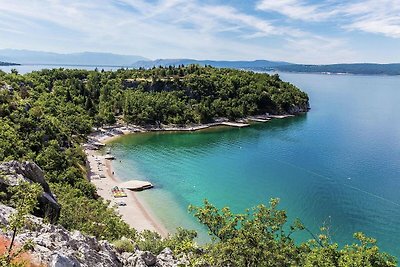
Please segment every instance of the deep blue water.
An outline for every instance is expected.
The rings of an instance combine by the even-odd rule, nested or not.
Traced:
[[[115,163],[116,174],[124,179],[146,178],[155,184],[156,189],[140,193],[161,221],[171,230],[180,225],[204,231],[187,212],[187,205],[192,204],[199,205],[205,197],[219,207],[228,206],[237,212],[260,203],[267,203],[271,197],[279,197],[282,201],[280,207],[287,210],[290,222],[297,217],[315,233],[326,222],[330,227],[333,240],[342,245],[353,241],[352,234],[359,230],[377,239],[382,249],[400,257],[400,114],[399,110],[400,94],[400,77],[300,74],[282,73],[281,78],[294,84],[309,94],[311,109],[308,114],[293,118],[252,125],[244,129],[221,128],[193,133],[150,133],[134,135],[122,138],[112,143],[114,153],[118,159]],[[309,234],[303,233],[296,236],[301,240],[310,238]]]

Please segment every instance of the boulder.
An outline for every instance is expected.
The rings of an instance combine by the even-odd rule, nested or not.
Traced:
[[[140,253],[140,256],[143,260],[147,266],[154,266],[156,263],[157,259],[155,255],[148,251],[143,251],[145,252]]]
[[[142,252],[138,251],[138,253],[129,253],[131,254],[127,257],[126,258],[123,263],[123,266],[132,267],[146,267],[148,266],[144,260],[141,256],[140,253]]]
[[[61,208],[52,192],[51,191],[49,186],[45,180],[43,171],[41,169],[36,163],[26,161],[24,162],[12,161],[0,163],[0,173],[2,174],[0,177],[0,191],[5,192],[8,187],[17,185],[21,179],[28,182],[33,183],[39,183],[43,189],[43,193],[39,200],[39,208],[34,215],[41,217],[47,217],[52,222],[56,222],[59,216]]]
[[[175,258],[173,253],[171,249],[168,247],[161,251],[157,257],[156,267],[172,267],[185,266],[189,265],[189,262],[180,260],[179,261]]]
[[[71,258],[58,252],[57,252],[51,256],[51,258],[50,262],[48,266],[51,267],[79,267],[81,266],[80,263],[73,258]]]

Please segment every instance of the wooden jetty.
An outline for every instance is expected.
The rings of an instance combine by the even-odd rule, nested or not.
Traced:
[[[135,180],[131,180],[131,181],[124,182],[119,184],[118,186],[121,188],[124,188],[129,190],[138,191],[142,191],[148,189],[153,188],[153,186],[150,182],[146,181]]]

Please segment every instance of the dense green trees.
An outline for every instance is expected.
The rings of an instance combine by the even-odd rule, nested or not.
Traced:
[[[296,107],[306,110],[308,106],[308,96],[292,85],[281,81],[277,75],[271,75],[227,69],[220,69],[191,65],[187,67],[154,68],[149,70],[120,70],[113,72],[105,72],[78,70],[45,70],[25,75],[9,74],[4,76],[3,83],[14,86],[19,89],[21,98],[42,102],[44,97],[47,104],[44,110],[34,109],[36,116],[42,115],[46,111],[51,111],[52,115],[57,117],[61,123],[75,124],[65,128],[81,133],[90,130],[82,127],[89,125],[92,119],[97,125],[115,123],[117,116],[123,116],[125,121],[140,124],[153,124],[157,123],[174,124],[199,123],[212,121],[216,117],[227,117],[235,119],[249,115],[261,114],[266,112],[273,113],[291,113]],[[79,119],[83,121],[76,121],[71,118]]]

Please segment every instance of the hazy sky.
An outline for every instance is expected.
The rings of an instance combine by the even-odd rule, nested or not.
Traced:
[[[372,62],[400,62],[400,0],[234,0],[228,1],[212,0],[81,0],[0,0],[0,48],[12,48],[59,52],[75,52],[90,51],[140,55],[151,59],[162,58],[182,58],[244,60],[261,59],[280,60],[301,63]]]

